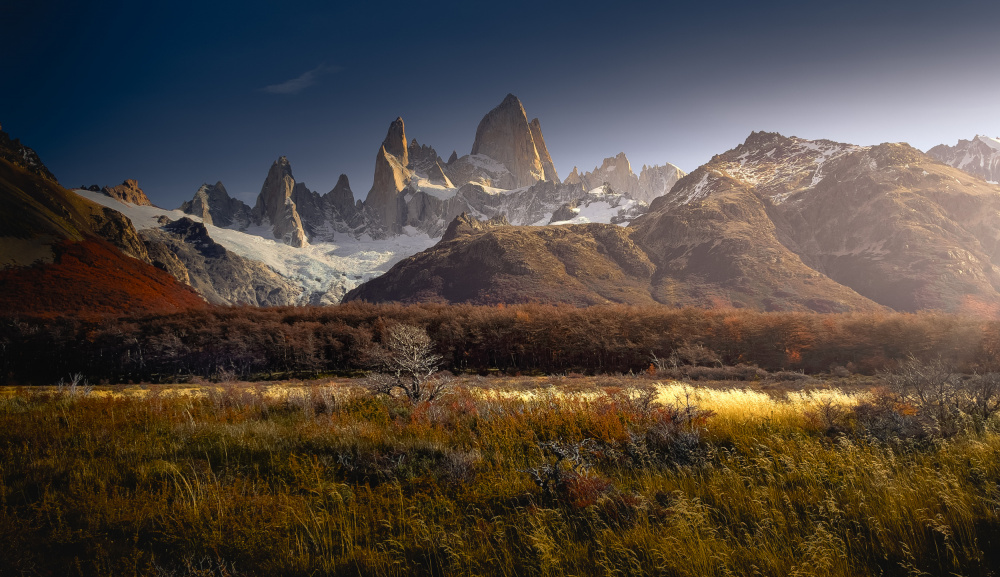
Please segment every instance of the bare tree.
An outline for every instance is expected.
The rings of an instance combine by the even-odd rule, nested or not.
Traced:
[[[373,370],[367,377],[366,385],[372,392],[393,395],[397,389],[412,402],[433,401],[443,393],[450,380],[437,372],[442,357],[434,353],[432,341],[423,328],[404,324],[398,324],[389,329],[381,344],[373,346],[369,351],[369,359]]]

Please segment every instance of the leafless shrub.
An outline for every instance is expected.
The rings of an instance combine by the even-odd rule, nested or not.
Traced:
[[[372,346],[368,352],[368,357],[373,370],[366,379],[365,387],[375,393],[394,395],[397,390],[412,403],[435,400],[450,386],[451,378],[438,370],[442,357],[434,353],[433,343],[423,328],[402,324],[398,324],[389,329],[381,344]]]
[[[81,373],[74,373],[69,375],[69,381],[60,380],[56,385],[57,394],[72,397],[84,397],[89,396],[94,387],[85,379]]]
[[[902,404],[912,406],[916,416],[932,436],[950,437],[960,431],[965,393],[963,389],[961,377],[951,366],[940,358],[928,361],[921,360],[911,355],[908,359],[898,365],[895,369],[878,373],[880,378]]]

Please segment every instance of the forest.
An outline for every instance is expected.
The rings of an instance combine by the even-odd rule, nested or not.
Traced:
[[[1000,344],[1000,322],[938,313],[816,314],[654,307],[606,306],[582,308],[549,305],[487,306],[422,304],[410,305],[352,303],[334,307],[296,307],[276,308],[216,307],[177,313],[54,319],[8,316],[0,318],[0,384],[49,385],[76,373],[94,383],[183,382],[193,377],[218,381],[356,374],[368,367],[367,353],[396,323],[426,328],[444,368],[455,373],[552,374],[576,372],[587,374],[636,373],[680,365],[704,367],[702,372],[723,367],[754,367],[766,371],[794,371],[814,374],[834,371],[867,374],[890,368],[908,357],[941,358],[964,372],[995,372]],[[753,372],[732,372],[734,379]]]

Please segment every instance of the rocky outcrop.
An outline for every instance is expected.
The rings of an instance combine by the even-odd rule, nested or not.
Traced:
[[[0,159],[4,159],[13,165],[20,167],[35,175],[47,180],[55,182],[56,178],[47,168],[33,149],[22,144],[18,138],[11,139],[9,135],[0,129]]]
[[[416,139],[413,138],[407,150],[408,158],[407,168],[416,173],[423,174],[427,174],[435,164],[446,164],[431,146],[419,144]]]
[[[442,242],[449,241],[464,235],[473,234],[489,230],[500,227],[511,226],[505,217],[501,216],[486,220],[480,220],[470,216],[464,212],[452,220],[441,239]]]
[[[221,181],[213,185],[203,184],[196,192],[192,200],[182,204],[180,210],[185,213],[200,217],[204,223],[226,228],[231,227],[246,231],[252,220],[252,211],[250,207],[240,200],[229,196],[229,195]]]
[[[295,183],[290,164],[286,157],[282,156],[272,164],[252,212],[253,219],[256,224],[271,226],[274,237],[291,246],[302,247],[308,242],[294,201],[292,199]]]
[[[512,188],[529,186],[540,180],[556,180],[555,171],[547,175],[522,104],[514,95],[508,94],[501,104],[488,113],[481,121],[477,129],[471,155],[482,154],[497,161],[505,166],[513,176]],[[539,127],[538,134],[542,135]]]
[[[125,203],[143,206],[151,206],[152,204],[147,196],[138,185],[137,181],[133,179],[127,179],[120,185],[109,187],[105,186],[100,190],[104,194]]]
[[[90,225],[95,234],[111,243],[128,256],[150,264],[153,264],[143,242],[131,221],[120,213],[107,207],[98,207],[90,213]]]
[[[994,138],[978,135],[971,140],[959,140],[957,146],[938,145],[927,151],[928,155],[944,163],[990,182],[996,183],[1000,182],[1000,138]]]
[[[180,281],[189,285],[211,303],[223,305],[245,304],[255,306],[284,306],[296,303],[302,291],[262,263],[241,257],[227,250],[212,239],[204,225],[188,218],[183,218],[169,223],[158,229],[143,230],[142,234],[155,266],[167,271]]]

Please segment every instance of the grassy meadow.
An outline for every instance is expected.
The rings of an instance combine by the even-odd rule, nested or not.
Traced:
[[[0,394],[0,569],[2,575],[756,575],[993,575],[1000,563],[1000,433],[995,416],[960,418],[961,427],[944,432],[919,422],[919,409],[881,392],[873,378],[810,379],[809,384],[682,382],[643,377],[463,377],[433,404],[372,395],[348,379],[273,384],[229,383],[184,388],[156,387],[9,389]]]

